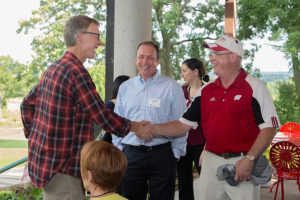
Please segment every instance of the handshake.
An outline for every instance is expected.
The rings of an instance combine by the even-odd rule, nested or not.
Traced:
[[[148,121],[142,120],[144,121],[136,122],[135,121],[136,125],[136,130],[134,131],[137,137],[144,140],[150,140],[157,134],[155,130],[155,125]]]
[[[166,137],[180,137],[186,134],[192,127],[193,126],[182,123],[178,120],[176,120],[161,124],[153,124],[149,121],[142,120],[144,121],[136,122],[131,121],[132,125],[131,127],[131,131],[135,133],[138,138],[145,140],[151,140],[154,136],[158,135]]]

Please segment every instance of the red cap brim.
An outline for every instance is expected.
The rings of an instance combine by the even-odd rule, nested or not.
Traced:
[[[206,48],[209,48],[215,51],[222,51],[229,50],[215,43],[205,43],[202,45]]]

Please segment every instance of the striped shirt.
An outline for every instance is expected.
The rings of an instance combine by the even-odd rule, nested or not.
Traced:
[[[186,109],[185,100],[181,86],[176,81],[156,73],[156,75],[145,82],[139,75],[125,82],[120,86],[114,111],[121,116],[134,121],[146,120],[156,124],[157,123],[165,123],[170,121],[179,119]],[[113,144],[122,150],[126,144],[137,146],[141,145],[150,146],[154,146],[166,143],[170,140],[173,152],[175,157],[178,158],[185,155],[186,143],[186,135],[174,138],[175,137],[170,138],[158,136],[147,142],[136,137],[134,133],[130,132],[127,136],[123,138],[117,137],[113,135]]]
[[[97,92],[94,84],[88,72],[77,58],[71,52],[66,52],[62,58],[48,67],[37,86],[33,88],[27,96],[23,100],[21,107],[21,112],[25,135],[29,139],[28,152],[28,169],[30,178],[33,185],[37,188],[45,186],[48,182],[57,172],[80,178],[80,150],[85,143],[93,139],[93,122],[95,122],[104,129],[117,135],[122,137],[128,133],[130,129],[130,123],[127,119],[117,116],[113,111],[106,109],[104,104]]]

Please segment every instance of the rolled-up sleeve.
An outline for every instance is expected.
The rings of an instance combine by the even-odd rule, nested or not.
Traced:
[[[193,129],[196,129],[201,120],[201,98],[200,96],[196,96],[193,101],[185,112],[179,120],[183,123],[185,124],[193,127]]]

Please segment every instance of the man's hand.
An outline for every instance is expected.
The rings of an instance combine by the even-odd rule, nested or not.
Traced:
[[[136,136],[139,138],[147,141],[152,139],[153,138],[152,129],[152,123],[150,121],[146,121],[144,120],[140,122],[135,122],[138,123],[138,127],[136,131],[135,132]]]
[[[236,181],[241,181],[239,182],[246,181],[250,180],[253,169],[254,163],[254,161],[249,160],[249,159],[245,157],[242,159],[237,161],[236,164],[236,173],[234,179]]]
[[[141,120],[142,125],[146,126],[148,130],[149,130],[153,137],[157,134],[157,132],[155,128],[155,124],[153,124],[149,121],[147,121],[143,120],[142,122]]]

